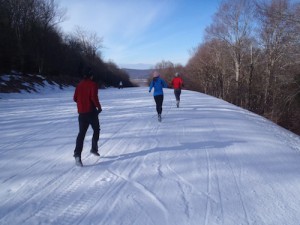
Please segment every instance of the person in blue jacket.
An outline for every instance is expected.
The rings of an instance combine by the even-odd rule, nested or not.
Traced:
[[[161,117],[163,100],[164,96],[163,92],[163,88],[167,88],[167,83],[162,79],[157,71],[154,71],[153,75],[153,79],[150,84],[149,89],[149,93],[151,92],[152,88],[154,88],[154,92],[153,94],[156,105],[156,109],[158,114],[158,120],[161,121]]]

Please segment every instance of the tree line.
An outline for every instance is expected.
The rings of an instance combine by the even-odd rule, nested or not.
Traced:
[[[81,77],[87,68],[91,69],[100,85],[111,86],[117,86],[122,79],[124,86],[132,86],[127,73],[119,68],[112,62],[104,62],[101,57],[102,38],[98,37],[96,33],[89,32],[77,27],[72,34],[65,34],[58,29],[58,24],[64,20],[65,15],[65,11],[59,7],[55,0],[0,0],[0,73],[8,73],[13,70],[24,73],[36,74],[40,74],[48,76],[59,76],[77,79]]]
[[[289,0],[223,0],[213,18],[212,23],[205,29],[205,38],[193,52],[186,66],[176,65],[168,61],[159,62],[155,68],[163,74],[169,83],[176,71],[184,75],[186,88],[198,91],[215,96],[264,116],[281,125],[293,131],[300,133],[300,24],[300,3]],[[100,85],[118,86],[121,79],[124,86],[132,86],[127,73],[119,68],[112,62],[104,62],[101,58],[102,39],[95,34],[77,27],[72,34],[65,34],[57,27],[64,19],[65,13],[54,0],[0,0],[0,73],[8,73],[13,70],[25,73],[59,76],[77,79],[82,76],[86,67],[90,67],[98,79]]]
[[[167,75],[167,80],[175,71],[183,72],[187,88],[202,92],[220,98],[261,115],[295,132],[300,134],[300,37],[300,3],[288,0],[223,0],[213,18],[212,23],[205,29],[205,38],[193,52],[186,66],[175,65],[170,62],[163,62],[156,65],[156,69]]]

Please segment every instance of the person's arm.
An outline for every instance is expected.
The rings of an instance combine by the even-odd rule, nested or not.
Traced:
[[[168,87],[167,83],[163,80],[162,79],[162,84],[163,88],[167,88]]]
[[[174,78],[173,78],[170,85],[172,87],[174,87]]]
[[[149,91],[150,93],[153,87],[153,81],[152,80],[149,87]]]
[[[74,102],[77,102],[78,91],[77,87],[76,87],[73,98]]]
[[[91,95],[91,99],[93,103],[97,109],[97,110],[99,114],[102,110],[101,104],[100,104],[98,96],[98,88],[97,84],[94,84],[91,91],[92,91]]]

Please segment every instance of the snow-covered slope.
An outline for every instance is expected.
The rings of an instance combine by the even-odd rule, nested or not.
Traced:
[[[263,118],[218,99],[199,93],[183,90],[181,108],[176,108],[172,90],[165,90],[165,98],[163,108],[163,122],[157,122],[153,97],[147,92],[147,88],[132,88],[130,89],[108,89],[98,91],[103,110],[100,116],[101,125],[100,146],[101,160],[89,154],[92,131],[88,130],[83,153],[83,168],[74,166],[73,150],[78,129],[76,107],[72,101],[73,89],[62,92],[38,94],[1,95],[0,108],[0,224],[50,224],[159,225],[200,225],[213,225],[217,224],[236,225],[250,224],[295,225],[300,222],[300,138]]]

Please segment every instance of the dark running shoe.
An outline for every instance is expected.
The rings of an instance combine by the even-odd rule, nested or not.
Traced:
[[[158,114],[158,120],[160,123],[162,119],[161,114]]]
[[[81,167],[83,166],[82,162],[80,158],[81,157],[75,157],[75,165]]]

